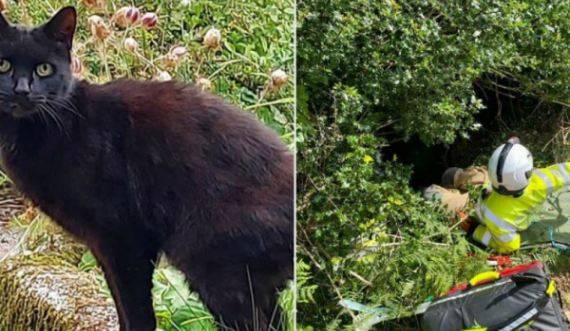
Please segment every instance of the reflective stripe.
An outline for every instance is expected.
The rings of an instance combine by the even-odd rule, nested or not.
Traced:
[[[493,187],[492,183],[490,183],[486,186],[488,187],[485,187],[483,191],[484,191],[483,193],[485,197],[488,197],[491,192],[493,191]]]
[[[534,308],[510,324],[499,330],[502,331],[511,331],[515,330],[522,325],[527,322],[538,313],[538,312],[537,308]]]
[[[565,185],[569,185],[570,183],[570,178],[565,166],[565,164],[561,163],[563,164],[558,164],[560,171],[564,177],[564,183]]]
[[[518,230],[515,226],[508,222],[502,219],[497,216],[486,206],[484,208],[484,216],[492,223],[499,228],[508,232],[515,232]]]
[[[548,191],[548,195],[549,195],[553,192],[554,188],[553,184],[549,177],[544,173],[540,170],[538,170],[533,173],[535,174],[544,182],[547,187]]]
[[[494,236],[495,240],[499,241],[503,243],[507,243],[513,241],[516,237],[517,233],[516,232],[514,233],[509,233],[502,235],[498,237]]]
[[[484,219],[481,211],[483,206],[481,204],[477,204],[475,207],[475,210],[481,224],[484,224]]]
[[[489,246],[489,243],[492,237],[492,236],[489,230],[487,229],[484,234],[481,240],[481,243],[485,245],[485,246]]]

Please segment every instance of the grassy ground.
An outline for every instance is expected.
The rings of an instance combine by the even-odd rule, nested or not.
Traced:
[[[123,77],[147,80],[163,80],[174,79],[192,82],[204,89],[220,95],[244,110],[252,112],[262,121],[277,131],[293,149],[293,65],[294,61],[293,40],[293,0],[220,1],[192,0],[103,1],[99,0],[62,1],[57,0],[27,0],[23,1],[0,1],[6,15],[13,22],[33,24],[40,24],[65,5],[75,5],[79,13],[78,28],[74,44],[72,68],[77,76],[97,84]],[[154,290],[155,308],[160,328],[166,331],[197,330],[214,330],[212,318],[194,293],[189,292],[182,275],[167,265],[158,268],[154,278]],[[102,275],[90,253],[85,251],[78,265],[81,270],[95,274],[101,282],[101,291],[107,291]],[[288,313],[286,330],[293,330],[293,290],[287,290],[281,294],[281,304]],[[35,232],[44,227],[37,225],[48,221],[41,219],[32,224]],[[144,19],[134,23],[129,21],[136,12]],[[30,223],[23,222],[23,231],[30,227]],[[130,11],[122,8],[126,6],[134,6]]]

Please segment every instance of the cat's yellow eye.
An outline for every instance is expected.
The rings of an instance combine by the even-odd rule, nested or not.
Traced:
[[[0,73],[5,73],[9,71],[10,71],[11,67],[11,63],[8,61],[4,59],[0,59]]]
[[[51,64],[47,63],[41,63],[43,64],[39,64],[36,68],[36,73],[41,77],[47,77],[53,74],[53,67]]]

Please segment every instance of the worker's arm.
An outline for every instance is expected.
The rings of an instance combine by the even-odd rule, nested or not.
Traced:
[[[538,187],[541,188],[545,195],[544,198],[551,193],[565,186],[570,185],[570,163],[562,163],[547,167],[549,168],[538,169],[534,171],[533,176],[536,176],[540,179],[541,185]]]
[[[474,220],[467,231],[468,236],[472,237],[476,241],[501,253],[507,253],[520,249],[520,236],[515,226],[501,219],[489,210],[487,210],[484,204],[479,204],[475,206],[475,212]]]
[[[501,229],[494,229],[482,224],[477,224],[472,234],[474,240],[500,253],[508,253],[520,249],[520,234],[515,230],[513,231]]]
[[[475,207],[476,217],[479,223],[470,227],[468,234],[472,236],[474,240],[501,253],[516,251],[520,248],[520,236],[517,230],[523,230],[515,228],[511,223],[496,216],[492,211],[488,210],[481,204]],[[536,205],[547,199],[548,195],[566,185],[570,185],[570,163],[563,163],[533,171],[532,186],[533,193],[525,197],[531,205]]]

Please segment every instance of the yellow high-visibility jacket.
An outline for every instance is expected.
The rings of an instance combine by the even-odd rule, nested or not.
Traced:
[[[493,191],[475,206],[476,218],[480,223],[473,233],[473,238],[480,243],[502,253],[510,252],[520,249],[520,232],[528,228],[532,222],[535,215],[539,212],[547,198],[551,193],[570,183],[570,163],[562,163],[534,171],[529,184],[521,196],[517,197],[502,195]]]

